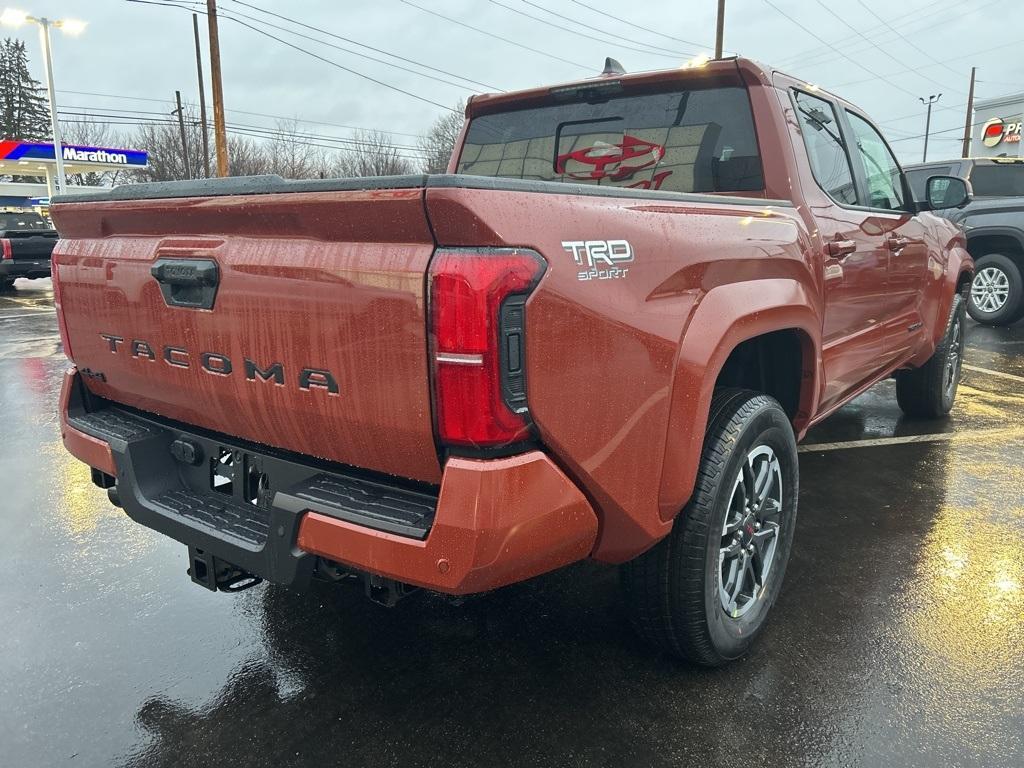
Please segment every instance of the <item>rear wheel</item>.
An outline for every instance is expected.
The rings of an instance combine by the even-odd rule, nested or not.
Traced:
[[[11,290],[13,288],[14,280],[13,278],[4,278],[0,280],[0,292],[5,291]]]
[[[679,515],[670,534],[656,546],[622,568],[622,581],[632,622],[642,637],[669,653],[701,665],[718,666],[742,656],[755,641],[780,590],[792,542],[797,510],[798,470],[795,435],[786,413],[775,399],[746,390],[729,389],[715,392],[694,496]]]
[[[975,321],[988,325],[1008,325],[1024,317],[1024,283],[1019,266],[1010,258],[1002,254],[988,254],[977,259],[975,265],[975,275],[971,286],[968,312]]]
[[[898,372],[896,380],[897,401],[902,411],[909,416],[927,418],[938,418],[948,414],[954,403],[961,373],[965,340],[965,311],[963,298],[958,294],[954,296],[945,336],[930,359],[918,369]]]

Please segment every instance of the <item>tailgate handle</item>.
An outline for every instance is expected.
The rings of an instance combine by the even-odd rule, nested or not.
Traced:
[[[212,310],[219,283],[219,269],[216,261],[205,259],[192,259],[160,258],[151,266],[151,273],[158,283],[167,306]]]

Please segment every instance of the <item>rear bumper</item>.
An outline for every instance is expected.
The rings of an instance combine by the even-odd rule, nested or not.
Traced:
[[[24,277],[31,279],[49,277],[51,273],[51,264],[49,260],[0,260],[0,279]]]
[[[597,518],[589,503],[568,477],[541,450],[497,460],[448,459],[439,488],[416,486],[286,457],[218,435],[201,434],[153,418],[114,408],[89,413],[78,372],[72,368],[65,376],[61,406],[62,435],[66,448],[79,459],[115,479],[121,504],[133,520],[272,582],[301,587],[310,579],[321,558],[341,566],[449,594],[482,592],[532,577],[588,557],[597,536]],[[266,486],[250,493],[237,486],[232,496],[209,489],[210,455],[234,453],[238,467],[255,468],[266,475]],[[172,455],[172,445],[183,440],[196,447],[204,459],[193,466]],[[256,503],[244,500],[254,494]]]

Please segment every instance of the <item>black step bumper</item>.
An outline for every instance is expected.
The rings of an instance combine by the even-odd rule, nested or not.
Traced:
[[[34,260],[5,260],[0,260],[0,280],[18,278],[27,278],[32,279],[49,277],[51,273],[51,264],[48,259]]]
[[[133,520],[244,571],[274,583],[302,588],[313,574],[318,556],[299,549],[296,543],[302,516],[312,511],[359,526],[417,540],[427,538],[438,502],[436,488],[409,484],[332,465],[314,463],[220,435],[206,434],[152,416],[93,399],[86,410],[82,388],[75,387],[68,397],[67,425],[108,444],[117,470],[114,497]],[[113,479],[99,476],[99,484],[109,485]]]

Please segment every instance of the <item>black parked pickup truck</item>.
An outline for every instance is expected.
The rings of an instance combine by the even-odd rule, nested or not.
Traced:
[[[51,255],[58,238],[56,230],[38,213],[30,212],[0,212],[0,290],[8,290],[16,278],[22,277],[31,279],[49,277],[51,273]]]
[[[960,225],[966,233],[969,251],[975,260],[976,269],[971,288],[968,312],[977,322],[989,325],[1009,325],[1024,317],[1024,158],[976,158],[945,161],[914,165],[905,169],[916,200],[924,200],[927,179],[933,176],[958,176],[970,181],[974,194],[973,202],[961,209],[938,210],[934,212]]]

